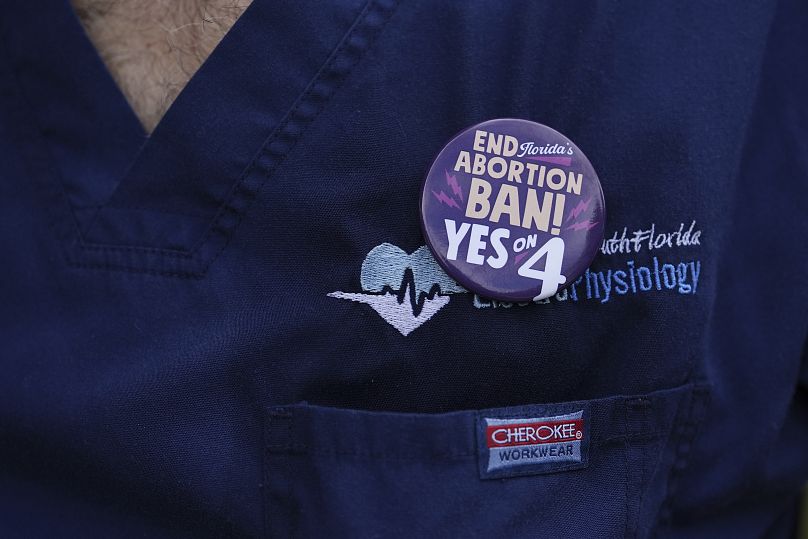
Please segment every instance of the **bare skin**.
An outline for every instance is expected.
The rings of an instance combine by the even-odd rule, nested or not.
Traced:
[[[70,0],[90,39],[147,132],[151,132],[182,89],[247,7],[253,0]]]

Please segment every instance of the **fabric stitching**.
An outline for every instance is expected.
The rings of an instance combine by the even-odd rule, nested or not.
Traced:
[[[673,436],[676,450],[668,479],[666,496],[660,508],[659,529],[670,528],[672,517],[672,506],[678,486],[679,480],[687,466],[693,443],[696,437],[710,398],[708,387],[703,385],[695,388],[690,395],[690,400],[685,416],[681,418]]]
[[[333,55],[326,64],[331,68],[340,54],[344,51],[352,36],[364,25],[369,25],[366,20],[372,11],[368,5],[360,16],[361,24],[357,21],[352,29],[345,36]],[[294,147],[297,141],[302,134],[302,130],[296,136],[293,132],[289,134],[292,139],[291,143],[283,154],[277,157],[276,161],[272,166],[263,169],[264,177],[251,194],[255,197],[283,159]],[[203,273],[206,273],[211,264],[218,258],[227,246],[232,236],[232,232],[237,228],[246,214],[252,206],[250,202],[238,216],[237,222],[232,225],[230,232],[225,237],[225,242],[217,252],[213,255],[204,268]],[[322,74],[326,73],[324,66],[313,79],[292,111],[292,116],[296,113],[317,85]],[[340,78],[344,80],[358,63],[361,58],[372,46],[374,39],[369,39],[366,43],[364,48],[357,48],[355,60]],[[378,24],[377,33],[386,25],[397,5],[397,0],[393,0],[388,10],[387,16]],[[258,157],[266,154],[271,143],[269,140],[263,147],[259,155],[254,159],[254,165],[258,166]],[[300,118],[309,124],[326,108],[321,105],[310,119]],[[339,79],[333,83],[332,91],[336,89],[341,81]],[[381,10],[378,3],[372,3],[375,9]],[[324,100],[323,105],[330,99],[330,95]],[[284,128],[291,123],[291,116]],[[242,186],[240,185],[232,191],[234,192]],[[206,237],[204,243],[210,239]]]
[[[639,520],[641,516],[644,499],[646,491],[646,476],[648,471],[648,465],[647,460],[644,460],[640,471],[640,477],[639,490],[637,504],[637,518],[638,524],[635,525],[634,536],[636,537],[639,532]],[[649,411],[653,408],[653,404],[646,398],[641,397],[636,399],[632,404],[633,407],[637,409],[642,409],[643,417],[643,426],[647,423]]]
[[[628,431],[623,442],[623,458],[625,479],[624,498],[624,503],[625,507],[624,512],[624,535],[629,538],[629,531],[630,527],[629,518],[630,513],[629,488],[631,477],[629,470],[629,464],[628,457],[630,445],[629,441],[629,437],[633,430],[629,423],[628,405],[624,402],[623,411],[623,424],[627,427]]]
[[[204,236],[189,252],[195,255],[216,233],[220,233],[226,241],[199,273],[205,274],[210,266],[219,256],[229,244],[230,237],[252,206],[252,202],[267,180],[294,147],[302,132],[296,134],[286,131],[289,126],[296,122],[310,124],[325,109],[324,105],[331,97],[330,93],[325,99],[315,98],[321,102],[310,119],[299,114],[301,106],[307,103],[313,96],[313,89],[333,70],[333,66],[346,52],[350,39],[358,30],[370,25],[367,21],[369,15],[380,8],[379,3],[370,1],[365,7],[323,66],[317,72],[292,108],[260,148],[238,180],[231,188],[230,194],[225,199]],[[237,221],[229,227],[220,227],[223,214],[222,209],[226,206],[230,207],[235,196],[241,190],[252,199],[243,210],[236,212]],[[283,135],[288,135],[292,142],[286,145],[285,151],[278,155],[273,156],[273,164],[263,167],[259,163],[260,157],[271,154],[269,147]],[[245,180],[256,170],[263,172],[265,178],[252,190],[244,188]],[[339,77],[346,78],[358,62],[360,57],[370,48],[372,41],[368,40],[364,48],[357,48],[354,60],[347,71]],[[378,26],[377,31],[381,29],[389,19],[389,13]],[[341,80],[334,80],[330,91],[334,91]]]
[[[203,274],[191,272],[176,272],[157,270],[134,268],[121,265],[99,264],[81,263],[68,261],[67,266],[75,269],[96,270],[111,270],[135,274],[140,274],[161,277],[169,277],[185,279],[192,279],[199,280],[204,278]]]
[[[377,1],[369,0],[348,30],[275,129],[261,145],[251,161],[239,176],[220,206],[202,238],[189,251],[146,246],[85,243],[75,217],[69,219],[72,236],[78,239],[78,246],[81,251],[114,252],[125,252],[137,254],[152,254],[184,261],[191,261],[201,257],[202,250],[218,236],[224,242],[217,250],[209,255],[206,262],[198,271],[168,271],[147,268],[152,262],[148,260],[137,261],[145,268],[122,264],[75,262],[68,260],[68,265],[75,268],[122,271],[162,276],[187,278],[202,277],[229,244],[231,237],[253,205],[254,200],[267,180],[296,144],[306,126],[312,123],[326,107],[327,103],[341,84],[349,75],[375,41],[375,37],[385,26],[397,6],[397,0],[392,0],[385,5]],[[73,216],[73,208],[64,190],[64,180],[58,170],[51,170],[52,175],[59,185],[59,194],[66,206],[69,215]],[[357,45],[351,38],[368,29],[373,33],[363,43]],[[264,176],[253,188],[245,184],[255,171]],[[240,211],[233,204],[237,196],[243,196],[246,202]],[[228,225],[221,223],[227,215],[235,215],[235,222]],[[15,76],[16,88],[21,88],[15,65],[10,69]],[[283,148],[279,151],[270,147],[277,141],[283,141]],[[270,163],[263,165],[258,161],[264,156],[270,156]],[[313,105],[313,112],[306,113],[300,109],[307,105]],[[37,125],[40,140],[38,146],[42,145],[43,129]],[[342,68],[336,65],[343,60],[348,60]],[[379,20],[372,21],[372,15],[380,15]],[[49,153],[48,163],[56,162]],[[64,221],[68,216],[62,215],[57,220]],[[32,105],[26,102],[27,108],[31,111]]]

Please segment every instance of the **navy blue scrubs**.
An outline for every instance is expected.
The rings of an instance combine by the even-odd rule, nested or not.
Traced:
[[[65,0],[10,0],[0,11],[0,535],[8,537],[787,537],[794,533],[800,491],[808,476],[808,370],[804,354],[808,320],[808,181],[808,4],[794,0],[679,2],[256,0],[190,81],[150,137],[142,129]],[[500,116],[526,119],[557,128],[585,152],[599,174],[607,206],[606,238],[588,272],[548,300],[515,305],[478,297],[441,272],[425,246],[418,215],[421,184],[431,161],[455,132]],[[554,442],[530,445],[538,433],[554,425]]]

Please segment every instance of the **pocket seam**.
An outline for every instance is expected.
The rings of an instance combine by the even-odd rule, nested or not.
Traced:
[[[672,523],[673,503],[679,485],[679,481],[689,464],[693,444],[699,433],[707,412],[711,397],[710,386],[705,383],[694,384],[686,414],[675,422],[672,441],[675,445],[675,454],[667,482],[665,495],[659,509],[656,529],[651,535],[659,536],[661,530],[670,529]]]

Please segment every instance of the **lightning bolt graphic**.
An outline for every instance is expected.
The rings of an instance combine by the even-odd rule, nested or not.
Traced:
[[[584,203],[583,200],[577,204],[569,213],[567,217],[566,222],[576,219],[579,215],[587,209],[592,199],[591,198]]]
[[[598,222],[589,223],[587,222],[577,222],[566,228],[569,230],[574,230],[578,231],[583,230],[589,230],[598,224]]]
[[[531,252],[528,251],[523,251],[522,253],[515,255],[514,259],[514,263],[517,264],[523,259]]]
[[[437,200],[446,205],[452,207],[459,209],[459,206],[455,200],[451,197],[445,194],[445,192],[441,190],[440,193],[436,193],[433,189],[432,193],[437,199]]]
[[[451,189],[454,195],[457,195],[462,202],[464,200],[463,196],[462,191],[457,180],[456,175],[450,175],[445,169],[445,174],[447,183]]]

